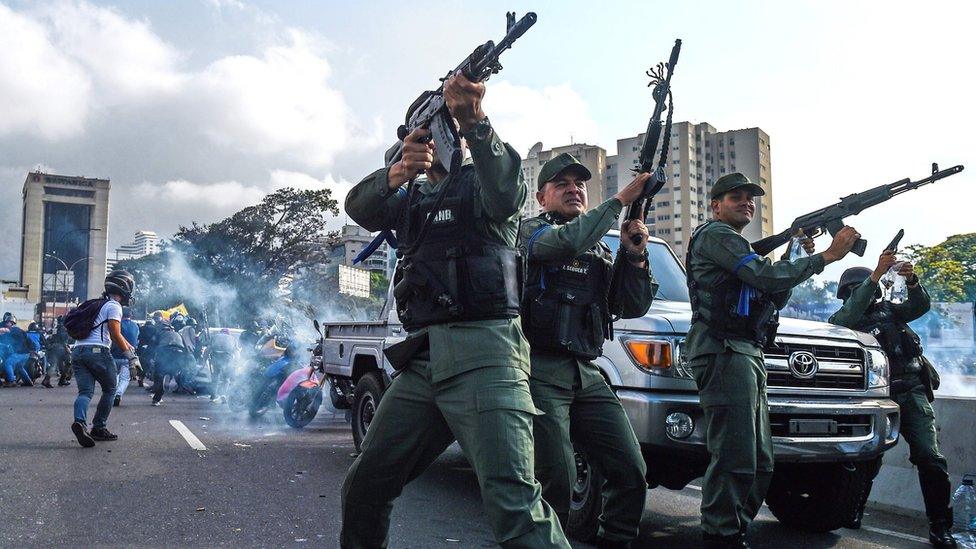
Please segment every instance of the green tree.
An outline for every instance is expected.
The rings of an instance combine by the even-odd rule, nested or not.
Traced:
[[[935,301],[954,302],[964,301],[971,302],[976,301],[976,233],[969,233],[949,237],[946,241],[931,247],[913,245],[908,248],[904,257],[914,263],[916,272],[923,282]]]
[[[338,206],[329,189],[307,190],[284,188],[266,196],[259,204],[246,208],[219,222],[207,225],[193,224],[189,227],[181,227],[174,239],[174,245],[185,253],[192,269],[236,289],[242,316],[260,314],[283,279],[297,276],[305,269],[323,265],[328,262],[328,252],[324,242],[331,236],[325,229],[326,214],[338,215]]]

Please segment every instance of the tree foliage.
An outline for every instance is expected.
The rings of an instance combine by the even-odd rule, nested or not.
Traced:
[[[976,302],[976,233],[969,233],[949,237],[946,241],[931,247],[918,245],[910,246],[905,257],[914,263],[916,272],[935,301],[954,302]]]

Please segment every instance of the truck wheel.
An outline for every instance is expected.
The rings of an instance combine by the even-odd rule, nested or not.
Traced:
[[[854,524],[878,468],[878,460],[873,461],[820,464],[789,464],[777,465],[766,499],[767,506],[781,523],[800,530],[821,533],[831,531]]]
[[[361,452],[361,446],[369,426],[379,405],[383,392],[382,385],[378,378],[378,373],[370,372],[361,377],[354,390],[354,400],[352,410],[352,426],[353,436],[357,452]]]
[[[578,448],[574,448],[577,476],[573,487],[566,533],[574,539],[585,542],[590,542],[597,536],[599,527],[599,517],[601,512],[603,476],[601,472],[595,464],[589,462],[584,451]]]

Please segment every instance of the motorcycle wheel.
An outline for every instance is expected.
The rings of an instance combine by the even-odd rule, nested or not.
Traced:
[[[287,424],[294,428],[302,428],[312,421],[316,415],[323,399],[322,392],[319,388],[310,388],[298,386],[290,392],[283,405],[284,417]]]
[[[276,380],[266,384],[261,388],[256,391],[249,406],[249,414],[252,419],[258,418],[270,409],[275,402],[276,393],[279,385]]]

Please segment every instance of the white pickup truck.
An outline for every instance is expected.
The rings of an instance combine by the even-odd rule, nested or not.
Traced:
[[[775,473],[766,501],[773,514],[784,524],[810,531],[830,531],[848,524],[880,462],[880,456],[898,441],[899,409],[888,397],[888,365],[884,354],[871,336],[819,322],[782,318],[778,336],[765,350],[770,418],[775,454]],[[691,316],[685,273],[680,261],[664,241],[651,237],[648,248],[652,269],[660,287],[650,311],[643,317],[615,322],[614,340],[605,342],[603,355],[595,360],[623,405],[640,442],[647,465],[649,486],[681,489],[704,473],[708,460],[697,389],[681,350]],[[358,449],[393,371],[382,352],[385,347],[403,340],[405,333],[389,300],[378,321],[325,324],[323,359],[333,387],[332,398],[335,407],[349,410],[353,434]],[[568,530],[575,538],[586,539],[596,532],[602,474],[578,451],[576,484]],[[615,251],[619,242],[615,230],[603,240]]]

